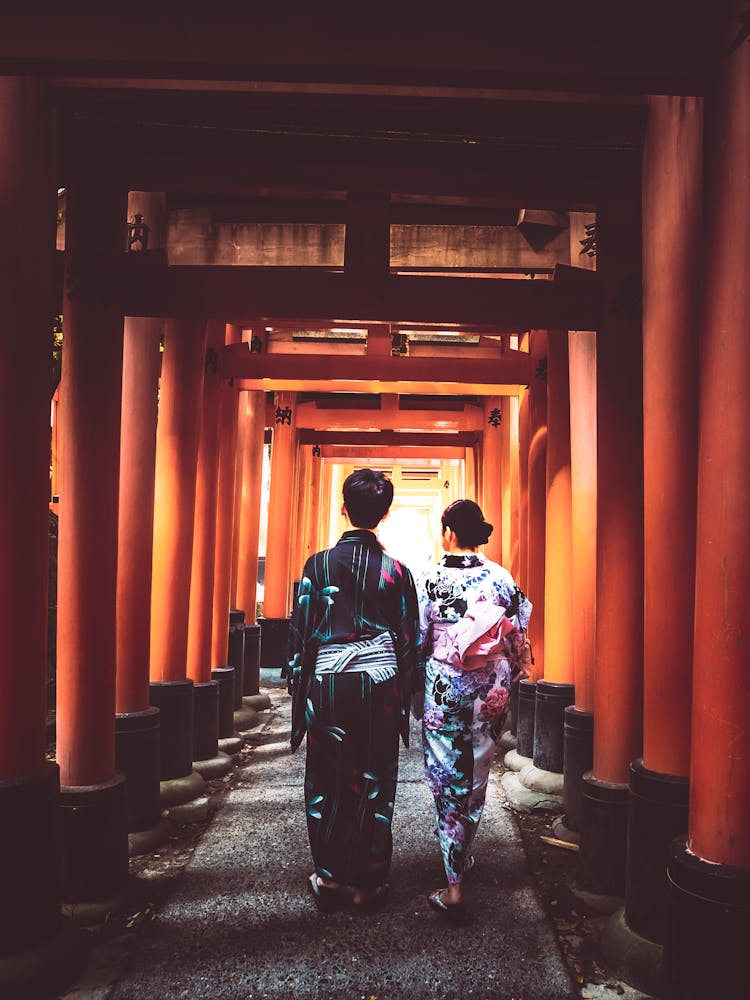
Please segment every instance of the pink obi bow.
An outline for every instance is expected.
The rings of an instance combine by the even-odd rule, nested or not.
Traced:
[[[488,658],[495,653],[503,651],[503,639],[514,627],[505,615],[505,608],[486,601],[480,601],[469,607],[460,621],[449,623],[433,623],[434,648],[433,655],[437,658],[468,671],[479,669],[485,666]]]

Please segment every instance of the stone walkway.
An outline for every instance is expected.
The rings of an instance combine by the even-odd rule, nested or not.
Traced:
[[[572,1000],[579,995],[568,978],[555,937],[535,896],[514,819],[502,806],[494,778],[476,845],[477,867],[469,898],[475,918],[467,928],[450,928],[428,909],[425,898],[428,891],[444,884],[437,844],[432,832],[432,800],[422,779],[418,731],[413,734],[411,750],[402,750],[394,829],[394,852],[389,903],[383,912],[368,916],[347,911],[320,915],[304,888],[311,867],[302,800],[303,750],[292,756],[289,750],[289,698],[275,688],[271,716],[260,733],[242,784],[230,790],[174,890],[114,987],[97,995],[115,1000],[276,1000],[308,997],[323,1000],[418,1000],[422,998],[495,998],[499,1000]]]

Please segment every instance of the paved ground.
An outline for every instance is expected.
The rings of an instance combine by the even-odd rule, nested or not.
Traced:
[[[382,913],[369,916],[348,912],[320,915],[303,888],[311,868],[302,803],[303,751],[291,756],[288,748],[289,700],[280,689],[272,691],[275,708],[237,785],[229,791],[156,920],[146,928],[129,962],[121,956],[116,983],[91,992],[80,984],[69,995],[129,1000],[172,1000],[201,997],[210,1000],[271,1000],[308,997],[324,1000],[400,1000],[426,998],[492,997],[498,1000],[572,1000],[579,995],[570,982],[552,930],[535,896],[515,823],[492,788],[476,845],[477,871],[470,898],[475,917],[469,928],[451,929],[426,907],[426,892],[444,883],[436,843],[432,833],[431,799],[422,780],[419,741],[403,753],[394,827],[395,846],[389,906]]]

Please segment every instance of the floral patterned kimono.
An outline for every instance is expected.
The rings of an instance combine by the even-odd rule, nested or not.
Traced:
[[[420,623],[426,664],[423,739],[426,779],[435,798],[438,837],[449,884],[461,881],[470,857],[470,850],[484,807],[489,770],[507,713],[512,670],[521,669],[526,630],[532,606],[506,569],[481,555],[474,553],[463,555],[446,555],[420,582]],[[487,610],[481,602],[490,602],[506,613],[494,613],[503,625],[484,635],[469,648],[475,655],[459,660],[456,637],[471,617],[481,621]]]
[[[373,532],[357,529],[345,532],[335,547],[311,556],[305,565],[291,623],[289,649],[289,686],[293,699],[291,749],[296,749],[307,734],[305,792],[308,832],[317,875],[340,883],[365,888],[379,887],[387,882],[392,850],[391,828],[397,779],[399,732],[408,747],[408,711],[412,692],[423,684],[417,656],[419,632],[417,596],[410,570],[384,552]]]

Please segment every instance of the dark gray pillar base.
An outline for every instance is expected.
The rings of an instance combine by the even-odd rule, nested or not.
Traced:
[[[117,896],[126,889],[128,877],[128,848],[125,781],[124,775],[116,774],[108,782],[90,786],[62,786],[60,796],[60,824],[63,859],[63,900],[68,903],[97,902]]]
[[[158,847],[166,843],[174,831],[174,826],[166,819],[161,818],[158,823],[147,829],[128,833],[128,852],[130,857],[138,856],[150,853]]]
[[[657,944],[663,944],[665,915],[667,900],[667,859],[669,844],[674,838],[687,832],[688,822],[689,781],[687,776],[676,776],[664,774],[647,769],[640,758],[630,764],[630,793],[625,906],[626,922],[633,931]]]
[[[563,805],[566,816],[566,824],[571,830],[580,831],[581,812],[582,779],[584,774],[593,768],[593,743],[594,721],[593,713],[583,711],[570,704],[564,710],[564,760]]]
[[[259,694],[260,661],[260,647],[261,629],[259,624],[245,624],[244,639],[244,673],[243,696],[253,696]]]
[[[601,944],[609,972],[630,985],[652,996],[659,996],[661,987],[662,947],[637,933],[629,926],[625,918],[624,908],[620,907],[605,923],[602,931]]]
[[[87,956],[86,938],[79,928],[69,920],[60,918],[58,910],[58,927],[52,936],[30,948],[17,954],[0,957],[0,996],[13,1000],[35,1000],[57,997],[76,981],[85,968]]]
[[[162,782],[187,776],[192,772],[193,746],[193,682],[187,678],[174,681],[154,682],[150,683],[150,703],[161,710],[160,763],[160,777]]]
[[[259,622],[261,629],[260,662],[261,668],[277,668],[284,673],[287,665],[287,649],[290,619],[286,618],[262,618]]]
[[[580,836],[579,832],[573,830],[567,826],[565,821],[567,817],[561,816],[552,821],[552,833],[554,837],[567,843],[580,844]]]
[[[219,686],[217,681],[213,680],[209,682],[194,683],[193,692],[194,720],[193,743],[193,761],[210,759],[216,755],[218,748],[219,705]]]
[[[239,732],[244,732],[257,727],[260,723],[260,719],[257,713],[251,708],[243,708],[234,712],[234,721],[235,729]]]
[[[509,702],[509,730],[514,739],[517,735],[518,711],[518,704],[519,688],[517,683],[511,683]]]
[[[234,709],[234,668],[229,666],[212,669],[211,674],[212,678],[218,685],[218,739],[222,740],[233,737],[234,731],[233,713]]]
[[[46,762],[39,774],[21,778],[0,780],[0,910],[0,960],[44,947],[44,943],[57,935],[60,930],[61,875],[62,865],[59,837],[59,770],[56,763]]]
[[[201,822],[208,818],[210,807],[210,798],[206,795],[202,795],[188,802],[173,806],[167,812],[168,818],[178,826]]]
[[[689,852],[684,837],[678,837],[669,845],[667,867],[669,883],[663,969],[663,1000],[706,1000],[716,998],[738,998],[750,995],[750,973],[747,954],[750,937],[750,869],[710,863]]]
[[[186,776],[161,782],[160,787],[160,799],[162,808],[170,808],[191,801],[204,794],[205,790],[205,780],[195,771],[191,770],[190,774]]]
[[[257,693],[259,694],[247,695],[243,697],[243,708],[249,708],[257,712],[271,709],[272,705],[269,695]]]
[[[537,682],[536,687],[533,756],[534,766],[540,770],[562,775],[564,768],[564,709],[575,701],[575,689],[573,684],[552,682],[542,679]]]
[[[158,708],[152,706],[140,712],[116,714],[115,729],[115,760],[117,770],[126,777],[126,827],[129,832],[146,830],[158,823],[160,816],[159,787],[160,775],[160,712]]]
[[[627,820],[629,793],[629,785],[602,781],[589,772],[582,778],[582,803],[578,879],[582,887],[602,895],[623,897],[625,886]]]
[[[197,760],[193,762],[195,770],[207,781],[226,775],[231,770],[233,765],[231,757],[226,753],[219,751],[215,756],[209,759],[201,760]]]
[[[233,706],[235,710],[241,709],[244,684],[244,630],[245,614],[244,610],[232,609],[229,613],[229,626],[227,663],[235,669],[234,682],[234,699]]]
[[[63,904],[62,911],[65,916],[78,926],[83,927],[91,927],[105,923],[111,914],[129,911],[133,905],[137,905],[143,899],[144,889],[137,879],[128,878],[122,889],[117,893],[105,898],[94,900],[75,902],[70,902]]]
[[[518,700],[518,717],[516,737],[517,741],[516,749],[519,755],[528,758],[533,758],[536,691],[536,682],[522,679],[519,683]]]

